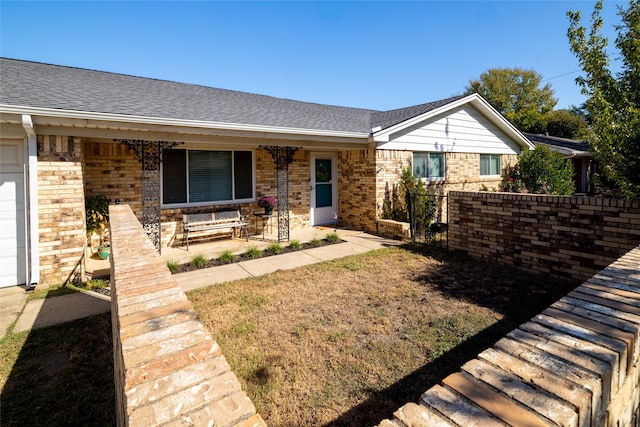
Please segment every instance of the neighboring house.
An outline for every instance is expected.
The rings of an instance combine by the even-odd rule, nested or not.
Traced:
[[[553,151],[561,153],[566,159],[571,161],[574,168],[575,193],[592,193],[591,176],[595,171],[595,161],[589,147],[589,142],[584,140],[576,140],[545,135],[525,133],[523,134],[535,145],[541,144],[547,146]]]
[[[460,96],[392,111],[380,111],[324,105],[153,79],[3,58],[0,63],[0,146],[1,150],[0,239],[0,287],[24,283],[49,285],[75,279],[83,272],[83,256],[86,248],[84,197],[104,194],[111,202],[128,204],[163,246],[181,241],[181,219],[184,212],[229,208],[239,208],[246,217],[260,210],[255,201],[262,195],[279,196],[278,222],[291,229],[333,223],[335,213],[342,225],[375,232],[386,191],[396,183],[403,168],[413,164],[414,173],[423,179],[433,192],[444,193],[452,189],[478,190],[483,185],[497,187],[503,167],[516,161],[519,153],[533,145],[479,95]]]

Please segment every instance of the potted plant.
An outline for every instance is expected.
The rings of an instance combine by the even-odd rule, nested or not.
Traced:
[[[106,232],[108,228],[109,218],[108,208],[109,204],[108,199],[102,195],[98,195],[94,196],[89,196],[85,198],[86,226],[87,235],[90,240],[95,233],[99,238],[98,254],[103,259],[107,259],[110,251],[110,244],[107,240],[106,236]]]
[[[263,196],[259,198],[257,203],[259,207],[263,207],[265,211],[265,215],[271,215],[274,207],[277,205],[277,199],[274,198],[269,196]]]

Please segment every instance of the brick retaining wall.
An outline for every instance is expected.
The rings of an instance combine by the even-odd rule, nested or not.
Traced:
[[[540,314],[510,333],[493,346],[462,366],[461,371],[446,377],[441,384],[426,391],[418,403],[408,403],[396,411],[392,420],[384,420],[378,427],[482,425],[487,426],[598,426],[617,427],[637,426],[640,420],[636,419],[640,402],[640,363],[639,359],[640,319],[640,249],[636,247]]]
[[[599,198],[555,196],[503,193],[450,191],[449,196],[449,248],[466,252],[473,256],[496,262],[515,265],[525,270],[579,280],[585,280],[640,243],[640,201]]]
[[[111,274],[112,310],[117,418],[119,426],[186,425],[206,426],[213,425],[256,427],[265,425],[252,403],[243,391],[237,378],[231,370],[217,343],[204,328],[191,304],[164,264],[128,205],[111,205],[110,210],[111,234]]]

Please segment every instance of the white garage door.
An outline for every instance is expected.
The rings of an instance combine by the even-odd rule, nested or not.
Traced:
[[[25,181],[23,140],[0,140],[0,287],[15,286],[26,282],[25,274],[26,270],[25,217],[25,202],[24,185]]]

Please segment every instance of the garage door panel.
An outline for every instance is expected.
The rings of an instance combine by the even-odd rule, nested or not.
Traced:
[[[25,283],[26,261],[25,233],[26,229],[25,220],[24,167],[23,144],[22,140],[0,140],[0,266],[0,287],[12,286]]]

